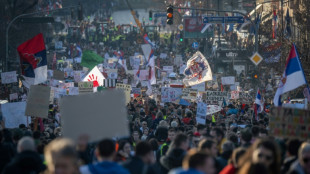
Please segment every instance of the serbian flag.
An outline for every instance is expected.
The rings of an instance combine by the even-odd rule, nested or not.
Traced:
[[[127,69],[126,60],[123,58],[124,54],[122,51],[119,51],[114,54],[119,58],[118,60],[118,62],[125,70],[127,74],[128,69],[127,71]]]
[[[277,17],[276,10],[273,10],[273,31],[272,38],[275,39],[276,37],[277,23]]]
[[[136,84],[137,86],[140,81],[140,66],[136,74],[137,82],[136,80]]]
[[[290,52],[286,63],[285,70],[279,83],[278,88],[274,97],[274,105],[277,106],[281,106],[281,95],[285,93],[293,90],[305,84],[307,84],[298,54],[296,48],[295,44],[292,44],[291,50]]]
[[[31,85],[36,85],[45,82],[47,79],[47,65],[46,50],[43,35],[40,33],[31,39],[25,42],[18,46],[17,50],[19,54],[22,71],[23,79],[24,77],[23,83],[25,87],[30,88]]]
[[[143,37],[144,39],[144,41],[146,44],[150,44],[152,48],[156,46],[155,43],[152,42],[147,35],[146,33]]]
[[[262,112],[264,110],[264,106],[261,94],[260,95],[260,90],[258,89],[255,101],[255,115],[257,120],[257,114]]]

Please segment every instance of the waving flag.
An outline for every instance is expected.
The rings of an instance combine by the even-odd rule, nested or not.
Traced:
[[[122,51],[119,51],[114,54],[118,57],[118,63],[124,68],[127,73],[128,70],[127,69],[126,60],[123,58],[124,54]]]
[[[260,90],[258,89],[255,101],[256,106],[255,107],[255,116],[257,116],[257,114],[263,112],[264,106],[261,94],[260,95]]]
[[[276,10],[273,10],[273,29],[272,38],[275,39],[276,37],[276,31],[278,26],[277,25],[277,17]]]
[[[150,45],[151,46],[151,50],[149,55],[147,59],[147,66],[149,66],[149,80],[151,85],[156,84],[155,67],[155,63],[154,52],[153,48],[155,47],[155,44],[151,42],[151,41],[148,37],[146,33],[144,36],[144,39],[145,43]],[[144,48],[148,48],[146,47],[142,47],[142,49]]]
[[[187,86],[192,86],[200,83],[205,81],[209,81],[213,79],[212,74],[212,72],[208,62],[201,52],[198,51],[188,60],[186,69],[184,71],[185,78],[183,79],[183,83]]]
[[[137,80],[136,83],[137,86],[140,81],[140,66],[138,70],[136,73],[136,78]]]
[[[45,82],[47,79],[47,65],[46,52],[44,40],[43,35],[40,33],[31,39],[25,42],[18,46],[17,50],[19,54],[22,70],[22,74],[24,78],[23,82],[24,86],[28,88],[32,85],[34,85]]]
[[[288,57],[286,64],[285,70],[282,76],[282,78],[279,84],[278,88],[274,97],[274,105],[277,106],[281,106],[281,95],[285,93],[295,89],[305,84],[307,84],[298,54],[296,48],[295,44],[292,44],[291,50]]]

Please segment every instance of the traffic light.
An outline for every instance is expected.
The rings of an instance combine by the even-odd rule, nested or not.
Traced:
[[[153,16],[153,12],[151,11],[149,11],[149,20],[152,21]]]
[[[181,43],[183,40],[183,33],[181,31],[180,35],[180,39],[179,39]]]
[[[78,13],[78,20],[81,21],[83,20],[83,11],[82,6],[79,2]]]
[[[172,25],[173,23],[173,6],[170,5],[167,9],[167,24]]]
[[[258,75],[256,74],[254,74],[254,79],[258,79]]]

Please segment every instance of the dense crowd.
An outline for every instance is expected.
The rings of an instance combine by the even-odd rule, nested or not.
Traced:
[[[230,104],[219,113],[208,116],[205,125],[197,124],[195,119],[196,107],[195,102],[187,107],[170,103],[165,103],[164,107],[150,99],[144,98],[144,101],[134,98],[128,105],[128,120],[130,127],[131,136],[126,138],[104,139],[98,142],[88,142],[88,135],[81,135],[78,141],[74,143],[70,140],[62,137],[59,111],[56,105],[50,105],[49,119],[44,119],[42,125],[35,121],[28,126],[22,125],[15,129],[5,129],[5,121],[1,121],[3,128],[0,134],[0,169],[2,173],[80,173],[84,174],[91,173],[130,173],[134,174],[157,173],[200,173],[211,174],[218,173],[222,174],[245,173],[262,173],[279,174],[294,173],[305,174],[310,172],[310,144],[297,139],[285,139],[268,135],[268,124],[269,120],[267,114],[259,114],[258,119],[254,119],[249,112],[249,108],[240,106],[236,104]],[[43,125],[45,129],[41,130]]]

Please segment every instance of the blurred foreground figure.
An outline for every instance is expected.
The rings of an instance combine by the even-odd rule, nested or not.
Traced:
[[[78,157],[77,152],[76,152],[74,143],[68,139],[60,138],[61,139],[56,139],[47,145],[44,151],[45,158],[47,165],[47,169],[46,174],[78,174]]]
[[[299,149],[298,154],[298,160],[292,164],[289,172],[287,173],[290,174],[310,174],[310,143],[303,143]]]
[[[18,141],[17,148],[18,153],[13,159],[5,168],[3,172],[3,174],[23,173],[24,174],[37,174],[45,170],[45,165],[44,167],[43,162],[40,156],[36,151],[35,153],[35,143],[32,137],[24,137]]]

